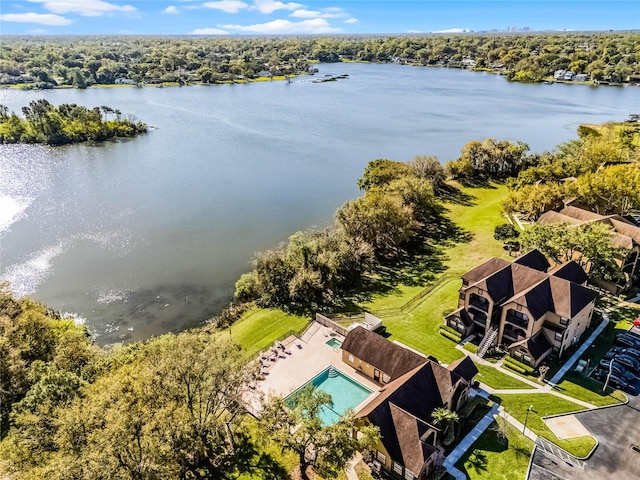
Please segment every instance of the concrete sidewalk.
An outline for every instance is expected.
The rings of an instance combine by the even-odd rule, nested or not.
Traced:
[[[451,473],[453,469],[457,470],[454,466],[457,461],[462,457],[471,446],[489,426],[498,412],[499,404],[495,403],[494,404],[491,409],[476,425],[471,432],[469,432],[446,458],[443,464],[444,467]],[[463,473],[461,478],[466,478]]]

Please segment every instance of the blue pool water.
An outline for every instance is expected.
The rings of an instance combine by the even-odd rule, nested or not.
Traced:
[[[332,409],[324,408],[320,415],[322,420],[325,425],[331,425],[337,422],[342,415],[348,410],[353,409],[363,401],[371,394],[371,390],[365,387],[346,376],[334,367],[327,367],[326,369],[291,394],[286,399],[287,402],[293,403],[296,393],[300,390],[310,384],[323,391],[331,395],[334,404]]]
[[[342,344],[342,342],[334,337],[326,342],[327,345],[333,348],[337,348],[341,346]]]

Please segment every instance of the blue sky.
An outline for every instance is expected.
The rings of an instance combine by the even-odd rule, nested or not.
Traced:
[[[640,0],[569,0],[545,1],[511,0],[485,1],[480,0],[452,1],[430,0],[397,1],[381,0],[299,0],[295,2],[284,0],[10,0],[2,0],[0,4],[0,34],[207,34],[214,35],[372,33],[409,33],[471,30],[475,31],[529,27],[533,30],[617,30],[640,29]]]

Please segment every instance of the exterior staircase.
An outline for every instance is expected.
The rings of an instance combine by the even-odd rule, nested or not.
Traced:
[[[496,338],[498,334],[499,330],[498,326],[493,326],[489,332],[485,336],[480,344],[478,348],[477,355],[482,359]]]

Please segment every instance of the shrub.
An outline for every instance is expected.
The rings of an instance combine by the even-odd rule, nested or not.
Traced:
[[[460,334],[455,335],[448,331],[441,328],[440,330],[440,334],[449,339],[457,343],[459,343],[460,342],[462,338],[461,338]]]
[[[453,335],[460,337],[462,336],[462,334],[453,328],[447,325],[443,325],[439,327],[444,330],[445,330]]]
[[[526,374],[525,370],[518,366],[510,363],[505,362],[504,365],[504,367],[512,370],[523,375],[527,375]]]
[[[530,366],[525,364],[513,358],[514,357],[507,356],[504,360],[504,366],[508,367],[516,371],[521,371],[520,373],[532,375],[535,369]]]

